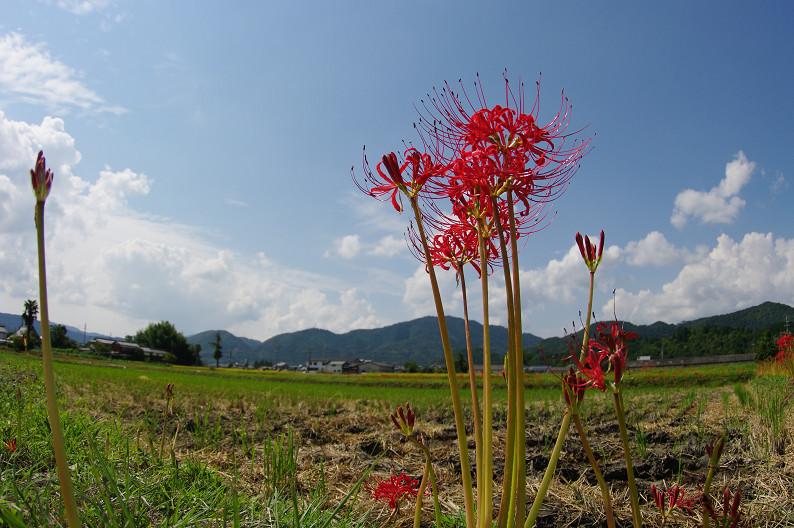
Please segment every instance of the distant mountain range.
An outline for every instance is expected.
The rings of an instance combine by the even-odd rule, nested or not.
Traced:
[[[356,358],[396,364],[412,361],[421,366],[443,363],[443,352],[437,319],[433,317],[423,317],[411,321],[399,323],[376,329],[355,330],[342,334],[336,334],[329,331],[315,328],[277,335],[263,342],[237,337],[227,331],[220,331],[223,356],[221,363],[229,362],[229,351],[232,361],[241,362],[268,361],[272,363],[305,364],[311,358]],[[466,351],[464,320],[456,317],[447,317],[447,324],[449,329],[451,346],[455,354]],[[212,342],[215,338],[215,329],[193,335],[187,338],[188,343],[201,345],[201,357],[208,364],[214,364]],[[500,326],[491,326],[490,331],[494,359],[503,356],[507,347],[507,329]],[[470,324],[471,338],[475,352],[475,362],[482,362],[482,340],[483,326],[473,320]],[[541,341],[540,337],[526,333],[524,337],[524,347],[531,346]]]
[[[221,364],[231,361],[252,364],[256,361],[283,362],[294,365],[306,363],[309,358],[356,358],[396,364],[412,361],[421,366],[443,363],[443,353],[436,317],[424,317],[375,329],[355,330],[342,334],[314,328],[277,335],[263,342],[235,335],[219,329],[223,354]],[[635,325],[629,322],[622,323],[625,329],[637,333],[641,338],[630,342],[630,356],[664,353],[666,357],[747,352],[765,331],[779,332],[789,320],[794,322],[794,308],[785,304],[766,302],[760,305],[724,315],[719,315],[673,324],[658,322],[648,325]],[[530,363],[542,363],[547,358],[561,357],[569,353],[569,343],[563,338],[544,339],[526,332],[523,344]],[[217,330],[208,330],[186,337],[188,343],[201,345],[201,359],[208,365],[214,364],[212,343]],[[464,321],[456,317],[447,317],[453,354],[466,353]],[[507,350],[507,328],[491,325],[492,358],[497,363]],[[482,362],[482,324],[471,321],[471,336],[476,364]],[[0,313],[0,324],[11,333],[22,324],[20,315]],[[79,343],[105,335],[94,333],[85,334],[78,328],[66,326],[68,336]],[[34,327],[40,333],[40,326],[37,320]]]
[[[252,363],[256,361],[283,362],[290,364],[305,364],[309,358],[358,358],[397,364],[413,361],[419,365],[443,364],[443,355],[437,320],[433,317],[424,317],[376,329],[356,330],[341,334],[319,329],[310,329],[277,335],[263,342],[237,337],[227,331],[220,331],[223,354],[221,364],[228,363],[230,351],[232,361]],[[728,314],[714,316],[673,324],[658,322],[648,325],[635,325],[629,322],[622,323],[625,329],[636,333],[642,338],[631,342],[630,356],[647,355],[657,356],[667,347],[667,357],[702,354],[751,352],[750,347],[760,332],[773,328],[777,333],[789,319],[794,323],[794,308],[785,304],[766,302],[760,305]],[[545,339],[526,333],[523,344],[531,363],[544,363],[544,353],[548,358],[561,357],[569,353],[569,343],[563,338]],[[465,336],[463,319],[448,316],[447,320],[453,354],[465,353]],[[215,337],[215,330],[210,330],[187,337],[189,343],[202,345],[201,357],[208,364],[214,364],[212,342]],[[507,348],[507,329],[500,326],[491,326],[492,357],[495,362],[500,360]],[[729,328],[743,330],[739,333],[725,331],[709,336],[710,347],[681,343],[680,335],[699,337],[705,329]],[[470,326],[476,364],[482,362],[482,324],[472,321]]]
[[[67,336],[77,342],[78,344],[82,344],[95,338],[106,338],[110,336],[104,334],[94,333],[86,333],[82,330],[68,325],[64,325],[67,331]],[[0,326],[3,326],[10,334],[19,329],[23,324],[20,310],[19,314],[0,313]],[[36,331],[40,336],[41,332],[40,321],[36,320],[33,326]],[[51,325],[58,324],[51,321]]]

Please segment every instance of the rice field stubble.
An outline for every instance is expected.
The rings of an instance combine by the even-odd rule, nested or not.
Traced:
[[[58,358],[57,370],[69,453],[86,525],[169,526],[322,526],[373,463],[363,487],[345,502],[345,510],[331,526],[377,526],[391,514],[386,505],[375,501],[365,486],[403,472],[418,479],[425,459],[393,428],[388,415],[407,401],[417,412],[417,430],[428,438],[440,482],[441,506],[452,527],[460,503],[460,470],[445,375],[320,375],[163,366],[135,363]],[[649,491],[652,483],[665,488],[676,482],[695,496],[701,488],[709,465],[705,445],[727,430],[728,440],[711,490],[742,489],[742,526],[793,526],[794,522],[794,450],[790,383],[780,375],[754,376],[755,365],[635,370],[625,381],[628,390],[626,403],[635,470],[645,526],[657,526],[662,522]],[[62,524],[54,465],[47,441],[38,365],[26,377],[23,357],[0,351],[1,439],[4,444],[15,436],[20,407],[24,438],[13,454],[0,446],[0,508],[10,519],[19,518],[26,526]],[[575,433],[567,434],[561,460],[537,526],[602,526],[605,520],[599,488]],[[558,380],[549,374],[527,374],[527,487],[531,498],[542,478],[564,407]],[[590,390],[581,413],[591,444],[612,492],[618,526],[631,525],[625,466],[610,397]],[[504,447],[504,391],[495,391],[495,453]],[[693,515],[675,514],[667,526],[700,526],[700,512]],[[166,417],[166,384],[175,383],[170,412]],[[397,526],[410,526],[410,507],[394,520]],[[432,502],[425,501],[424,523],[433,523]],[[498,458],[494,463],[498,482],[504,467]],[[159,449],[165,423],[165,449]]]

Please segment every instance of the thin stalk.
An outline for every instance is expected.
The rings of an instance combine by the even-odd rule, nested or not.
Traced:
[[[453,407],[461,467],[465,514],[467,528],[475,528],[475,514],[471,474],[463,412],[455,371],[448,331],[444,310],[432,260],[424,231],[421,212],[416,197],[411,197],[410,201],[415,217],[418,231],[423,248],[435,304],[441,337]]]
[[[422,498],[426,488],[428,476],[429,477],[434,505],[434,510],[436,526],[441,527],[441,517],[440,506],[438,498],[438,489],[434,471],[432,465],[432,458],[428,447],[422,442],[409,435],[408,439],[420,448],[425,456],[426,462],[422,480],[417,495],[417,506],[415,511],[414,524],[414,528],[419,528],[420,524]]]
[[[588,441],[579,416],[578,412],[573,414],[573,421],[581,440],[583,448],[593,469],[595,475],[602,492],[608,528],[615,528],[615,522],[612,507],[611,494],[608,486],[601,472]]]
[[[37,200],[35,212],[38,250],[40,303],[42,359],[45,383],[48,417],[50,425],[56,462],[67,521],[70,528],[76,528],[81,525],[77,510],[73,486],[67,460],[63,432],[61,426],[57,402],[49,324],[47,297],[44,233],[44,202]]]
[[[582,342],[582,347],[580,353],[580,362],[584,362],[587,356],[587,352],[589,343],[589,332],[591,320],[594,286],[594,278],[595,272],[590,271],[590,282],[588,307]]]
[[[462,296],[464,316],[465,335],[467,350],[467,356],[469,367],[469,380],[471,393],[473,414],[475,443],[475,469],[477,477],[477,489],[481,489],[481,484],[482,473],[480,469],[482,466],[482,420],[474,367],[473,355],[468,310],[467,292],[463,264],[459,263],[456,267],[458,271],[458,276],[460,281]]]
[[[518,427],[518,406],[516,402],[516,393],[517,379],[515,375],[516,363],[515,358],[516,354],[515,337],[513,331],[515,324],[515,316],[513,304],[513,292],[507,248],[504,231],[499,214],[494,214],[495,222],[500,244],[500,248],[503,264],[508,321],[508,355],[507,368],[505,374],[508,386],[508,407],[506,433],[506,442],[503,483],[503,487],[498,520],[498,528],[512,527],[515,520],[516,494],[517,482],[514,478],[515,451],[517,438],[516,431]],[[499,211],[496,197],[492,197],[492,206],[495,212]]]
[[[480,266],[483,271],[481,278],[483,313],[483,440],[482,489],[478,489],[478,504],[480,508],[477,513],[480,528],[490,528],[492,521],[493,473],[493,443],[491,369],[490,333],[489,322],[488,289],[488,276],[486,272],[488,263],[486,244],[484,236],[485,228],[483,218],[478,218],[478,238],[480,258]]]
[[[709,462],[709,469],[705,481],[703,491],[704,508],[703,517],[703,528],[709,528],[710,522],[710,517],[705,505],[711,500],[710,493],[711,482],[715,473],[718,468],[720,459],[726,438],[727,433],[723,433],[717,443],[713,448]]]
[[[533,528],[539,514],[541,505],[547,494],[562,448],[571,420],[571,413],[567,410],[561,424],[560,430],[541,484],[523,528]]]
[[[159,459],[162,460],[165,444],[167,423],[169,415],[170,405],[170,395],[167,394],[166,399],[166,406],[163,425],[159,454]]]
[[[523,340],[523,332],[520,287],[520,271],[518,259],[517,232],[512,192],[508,191],[507,195],[509,215],[509,223],[512,259],[514,327],[513,331],[515,338],[515,369],[516,389],[515,398],[517,414],[520,421],[516,429],[516,437],[514,459],[514,479],[519,480],[515,485],[516,515],[515,526],[520,528],[524,523],[524,519],[526,512],[526,433]]]
[[[618,388],[613,394],[615,403],[618,422],[626,463],[628,481],[634,528],[641,528],[642,524],[637,492],[634,475],[633,466],[627,432],[623,402],[622,393]]]

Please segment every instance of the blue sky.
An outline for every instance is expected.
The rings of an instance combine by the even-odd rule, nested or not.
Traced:
[[[596,136],[566,194],[554,203],[554,223],[528,240],[521,262],[525,330],[544,337],[562,334],[586,307],[587,271],[575,248],[574,234],[606,232],[607,250],[597,277],[596,316],[603,321],[616,316],[638,323],[675,322],[732,311],[768,301],[794,302],[794,235],[791,206],[794,39],[789,36],[794,7],[790,2],[492,2],[221,2],[78,0],[5,0],[0,11],[0,311],[21,312],[25,298],[37,298],[35,236],[28,171],[42,147],[56,178],[47,206],[47,245],[51,320],[123,337],[155,321],[169,320],[187,335],[215,328],[258,339],[315,326],[336,332],[375,327],[434,313],[426,274],[404,245],[407,216],[360,194],[350,179],[351,164],[359,171],[363,144],[372,159],[414,139],[415,104],[436,86],[461,79],[470,88],[479,72],[490,105],[502,102],[502,71],[532,87],[541,75],[541,122],[554,116],[562,90],[573,102],[572,125]],[[441,278],[449,313],[462,313],[453,276]],[[491,316],[504,324],[502,300],[495,294]]]

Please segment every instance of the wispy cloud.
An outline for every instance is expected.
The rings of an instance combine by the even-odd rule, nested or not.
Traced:
[[[248,206],[247,202],[231,198],[226,198],[225,202],[227,203],[225,204],[232,206],[232,207],[243,208]]]
[[[51,57],[45,43],[29,44],[20,33],[12,32],[0,37],[0,87],[11,102],[23,102],[43,106],[48,109],[65,113],[71,108],[77,108],[91,112],[108,112],[118,114],[127,111],[121,107],[107,104],[105,100],[79,80],[81,75],[71,67]]]
[[[57,7],[76,15],[83,15],[96,12],[103,10],[112,4],[112,0],[57,0],[54,3]],[[53,2],[47,2],[52,4]]]

